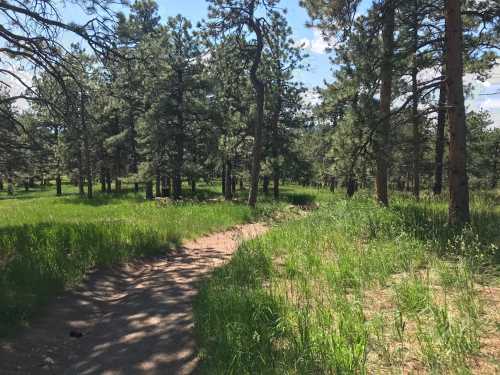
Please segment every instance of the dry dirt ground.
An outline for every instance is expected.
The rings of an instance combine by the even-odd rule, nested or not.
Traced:
[[[196,373],[198,362],[196,346],[193,334],[192,302],[195,295],[197,282],[215,267],[220,265],[229,259],[241,240],[254,237],[265,232],[266,228],[260,224],[246,224],[229,231],[210,235],[188,243],[183,247],[159,258],[138,261],[114,268],[95,272],[77,289],[62,296],[49,305],[43,317],[34,321],[30,327],[22,330],[11,342],[0,342],[0,374],[121,374],[189,374]]]

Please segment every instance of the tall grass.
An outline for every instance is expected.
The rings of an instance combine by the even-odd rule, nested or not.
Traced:
[[[447,372],[466,373],[476,366],[493,363],[495,359],[481,356],[481,338],[485,335],[498,334],[494,325],[489,325],[493,312],[483,309],[482,287],[478,282],[493,281],[482,276],[498,262],[500,210],[491,204],[491,196],[473,199],[473,221],[470,227],[459,230],[446,226],[446,204],[436,199],[429,199],[417,202],[410,198],[396,197],[390,209],[374,206],[370,197],[361,195],[351,201],[337,195],[326,201],[322,195],[320,209],[305,218],[280,225],[261,238],[243,244],[230,264],[216,272],[212,278],[204,283],[195,305],[196,328],[202,353],[204,370],[210,374],[343,374],[393,372]]]
[[[44,303],[53,295],[79,281],[85,273],[94,267],[113,264],[134,257],[161,253],[179,245],[182,241],[213,231],[222,230],[234,225],[253,220],[258,216],[273,211],[276,205],[269,203],[262,203],[260,211],[252,211],[243,204],[219,202],[212,203],[188,202],[177,204],[159,205],[155,202],[145,202],[142,197],[131,194],[117,195],[98,195],[91,201],[73,194],[57,198],[44,193],[29,193],[14,199],[0,199],[0,335],[15,323],[28,319],[38,307]]]

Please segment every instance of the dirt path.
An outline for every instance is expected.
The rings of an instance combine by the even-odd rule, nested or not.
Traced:
[[[247,224],[226,232],[210,235],[188,243],[179,250],[153,260],[130,263],[124,266],[92,273],[83,285],[76,290],[61,297],[48,307],[46,316],[34,322],[31,328],[25,330],[14,341],[0,344],[0,374],[190,374],[196,371],[198,362],[193,334],[192,302],[196,292],[196,282],[211,270],[229,259],[241,240],[257,236],[266,230],[262,224]],[[69,337],[72,330],[74,335],[83,334],[80,338]]]

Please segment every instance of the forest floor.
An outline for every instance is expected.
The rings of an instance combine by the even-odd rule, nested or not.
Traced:
[[[0,344],[1,374],[142,374],[190,374],[196,371],[198,359],[193,331],[192,303],[199,280],[217,266],[229,259],[242,240],[249,239],[265,232],[267,227],[261,224],[244,224],[224,232],[208,235],[187,243],[166,255],[150,259],[136,261],[91,273],[83,284],[73,291],[66,293],[47,306],[47,314],[33,322],[31,327],[13,339]]]

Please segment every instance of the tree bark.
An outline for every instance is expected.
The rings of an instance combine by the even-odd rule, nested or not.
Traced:
[[[180,199],[182,195],[182,172],[184,157],[184,98],[183,85],[182,83],[184,78],[182,69],[178,69],[177,74],[178,86],[176,95],[177,107],[177,127],[175,137],[175,147],[176,149],[174,161],[173,176],[173,198],[176,200]]]
[[[62,183],[60,174],[57,174],[56,177],[56,196],[62,196]]]
[[[93,198],[93,178],[91,173],[90,172],[87,176],[87,196],[90,200],[91,199]]]
[[[394,41],[395,13],[394,0],[385,0],[383,14],[383,52],[381,72],[380,111],[380,123],[378,127],[376,147],[376,196],[379,203],[386,206],[389,206],[388,191],[388,169],[390,145],[391,113],[392,91],[392,80]]]
[[[269,195],[269,191],[270,177],[266,175],[263,178],[263,193],[267,195],[268,193]]]
[[[112,192],[112,179],[109,170],[107,171],[106,180],[106,186],[107,184],[106,192],[109,194],[113,193]]]
[[[84,145],[86,166],[87,188],[87,197],[91,200],[93,197],[93,183],[92,166],[91,153],[89,141],[89,131],[87,123],[86,114],[86,106],[85,95],[82,91],[81,96],[81,116],[82,128],[84,132]]]
[[[226,195],[226,163],[227,162],[223,161],[222,171],[221,182],[222,195],[225,197]]]
[[[56,196],[62,196],[62,185],[61,174],[61,170],[60,163],[61,165],[60,151],[59,126],[55,126],[54,129],[55,138],[56,144]]]
[[[156,197],[160,197],[161,195],[161,176],[158,170],[156,174],[155,189],[155,195]]]
[[[283,104],[282,93],[282,80],[278,79],[277,83],[278,91],[276,100],[276,104],[273,115],[271,123],[272,131],[272,139],[271,143],[272,149],[271,151],[272,155],[272,168],[273,190],[273,196],[275,200],[279,199],[279,191],[280,167],[278,157],[279,159],[279,122]],[[281,74],[281,64],[278,58],[277,65],[278,63],[277,69]]]
[[[168,177],[166,176],[162,176],[161,179],[161,196],[164,197],[164,198],[169,196],[168,179]]]
[[[167,181],[166,179],[167,185],[167,197],[170,197],[171,196],[172,188],[172,181],[171,177],[167,176]]]
[[[438,107],[439,105],[438,114],[436,132],[435,155],[435,166],[434,181],[433,192],[436,196],[442,193],[444,160],[445,138],[446,113],[447,111],[446,106],[447,96],[446,91],[445,70],[443,66],[443,73],[442,75],[443,79],[440,85],[440,89]]]
[[[260,172],[261,153],[262,143],[262,131],[264,119],[264,102],[265,90],[263,82],[258,78],[258,70],[261,63],[262,53],[264,46],[264,41],[260,22],[254,19],[252,10],[252,15],[250,18],[249,26],[255,33],[257,42],[254,54],[252,65],[250,71],[250,78],[255,92],[256,100],[256,109],[257,115],[254,128],[254,141],[252,153],[251,181],[248,202],[250,207],[255,207],[257,201]]]
[[[236,192],[237,178],[233,176],[231,181],[233,196]]]
[[[101,167],[100,177],[101,187],[101,193],[105,193],[106,191],[106,178],[105,171],[103,167]]]
[[[413,52],[412,61],[412,70],[411,74],[412,78],[412,115],[413,137],[413,191],[414,197],[418,200],[420,197],[420,175],[421,153],[420,144],[421,146],[420,121],[418,107],[420,99],[418,87],[418,73],[419,69],[418,64],[418,46],[419,42],[418,33],[419,29],[418,10],[418,0],[413,0],[414,9],[413,10],[413,17],[412,54]]]
[[[86,195],[85,194],[84,187],[84,179],[83,175],[80,174],[78,181],[79,194],[82,196]]]
[[[225,184],[224,190],[224,194],[225,200],[232,200],[233,198],[232,183],[232,165],[230,159],[226,160],[224,171],[225,169],[225,175],[224,182],[225,180],[224,186]]]
[[[446,23],[447,79],[448,105],[449,152],[449,207],[448,220],[451,225],[462,225],[470,220],[468,179],[467,174],[466,135],[466,121],[463,86],[463,33],[461,13],[461,0],[446,0]]]
[[[498,164],[499,164],[498,160],[500,156],[500,142],[496,142],[495,144],[495,148],[493,156],[492,174],[491,177],[490,185],[491,189],[496,189],[498,182]]]
[[[357,181],[352,177],[348,177],[347,182],[347,189],[346,193],[348,198],[350,198],[354,195],[357,190]]]
[[[147,181],[145,185],[146,200],[153,200],[153,182],[151,181]]]
[[[336,178],[332,176],[331,178],[330,176],[329,182],[329,186],[330,192],[334,193],[335,191]]]

